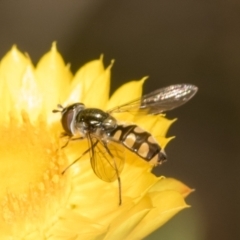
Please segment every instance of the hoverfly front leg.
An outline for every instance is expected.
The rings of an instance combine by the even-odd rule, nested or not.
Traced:
[[[66,137],[64,136],[68,137],[68,138],[67,142],[60,148],[62,149],[68,146],[69,142],[71,141],[82,140],[86,138],[83,137],[73,138],[73,136],[69,136],[68,134],[64,133],[62,133],[61,137]]]
[[[79,160],[87,153],[92,149],[90,148],[87,149],[87,150],[83,152],[81,156],[75,160],[68,166],[63,170],[65,171],[62,171],[62,175],[73,165]]]

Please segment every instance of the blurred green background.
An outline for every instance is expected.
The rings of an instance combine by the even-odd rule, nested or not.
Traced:
[[[191,83],[199,86],[199,92],[188,104],[167,114],[169,118],[179,118],[170,131],[168,136],[177,135],[176,139],[169,144],[166,149],[169,161],[159,169],[159,174],[179,179],[196,190],[186,201],[193,207],[183,211],[161,228],[147,238],[147,240],[165,239],[174,240],[209,240],[240,239],[240,140],[239,122],[240,116],[240,92],[240,2],[235,0],[224,1],[220,0],[197,1],[183,0],[147,0],[116,1],[106,0],[60,0],[56,1],[2,0],[0,4],[0,53],[1,57],[16,43],[21,51],[28,52],[35,65],[44,52],[49,50],[52,42],[57,40],[58,48],[67,62],[71,63],[73,73],[83,64],[90,60],[97,58],[103,53],[106,65],[112,58],[116,60],[112,72],[112,91],[126,81],[138,79],[149,74],[150,78],[145,85],[144,92],[146,93],[160,87],[178,83]]]

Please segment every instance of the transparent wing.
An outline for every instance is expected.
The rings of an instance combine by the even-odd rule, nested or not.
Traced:
[[[89,143],[90,143],[92,147],[90,153],[90,159],[92,168],[95,174],[101,179],[107,182],[111,182],[114,181],[119,178],[119,176],[123,168],[124,164],[124,147],[121,145],[117,143],[111,141],[107,142],[104,142],[93,137],[89,135],[88,137]]]
[[[108,111],[110,113],[133,112],[137,112],[141,113],[142,112],[146,114],[158,114],[175,108],[180,106],[184,104],[192,98],[196,93],[198,89],[196,86],[189,84],[178,84],[176,85],[172,85],[164,88],[158,89],[152,92],[141,97],[141,98],[122,105]]]

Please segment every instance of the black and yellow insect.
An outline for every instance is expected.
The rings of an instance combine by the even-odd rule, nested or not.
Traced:
[[[119,188],[119,206],[121,203],[121,182],[120,175],[124,165],[124,147],[133,152],[146,161],[155,166],[162,164],[166,160],[166,156],[161,147],[151,134],[138,126],[133,124],[122,124],[115,119],[111,114],[129,112],[136,114],[151,114],[155,115],[172,109],[181,106],[193,97],[197,91],[197,87],[190,84],[178,84],[156,90],[138,99],[112,109],[106,112],[96,108],[86,108],[83,103],[75,103],[69,106],[65,107],[58,105],[59,110],[53,110],[53,112],[61,112],[62,116],[61,121],[64,131],[64,135],[69,137],[67,144],[70,140],[79,139],[87,139],[90,147],[77,159],[63,171],[63,175],[68,168],[78,161],[86,153],[90,153],[90,160],[93,171],[99,178],[107,182],[118,180]]]

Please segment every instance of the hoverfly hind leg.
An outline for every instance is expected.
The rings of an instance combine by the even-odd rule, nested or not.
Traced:
[[[119,206],[121,206],[122,202],[122,194],[121,183],[121,179],[119,175],[118,177],[117,181],[118,180],[119,194]]]

